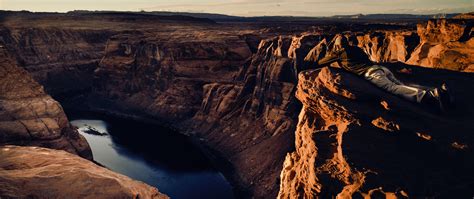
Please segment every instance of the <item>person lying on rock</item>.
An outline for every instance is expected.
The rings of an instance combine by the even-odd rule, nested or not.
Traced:
[[[332,49],[328,55],[317,61],[318,66],[330,65],[335,62],[343,69],[362,77],[379,87],[391,93],[402,97],[410,101],[431,106],[436,106],[441,111],[445,111],[445,109],[450,102],[451,96],[450,98],[447,86],[443,83],[440,88],[421,87],[417,87],[406,85],[397,79],[389,69],[383,66],[375,64],[370,60],[365,52],[361,48],[350,45],[346,37],[339,34],[333,39],[334,43]]]

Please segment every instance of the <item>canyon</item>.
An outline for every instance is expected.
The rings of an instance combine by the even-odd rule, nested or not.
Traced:
[[[73,158],[77,165],[59,159],[72,156],[57,150],[64,150],[90,160],[94,158],[86,141],[69,123],[62,108],[96,112],[165,125],[191,137],[206,151],[233,186],[238,198],[314,198],[387,197],[427,197],[472,196],[472,141],[474,107],[470,101],[474,75],[474,45],[472,19],[464,18],[417,21],[395,25],[366,21],[283,22],[279,23],[261,22],[215,22],[211,20],[186,16],[159,16],[139,14],[101,13],[37,14],[5,12],[1,14],[0,39],[1,60],[0,131],[1,157],[12,161],[1,166],[1,183],[6,183],[12,169],[21,169],[21,154],[36,156],[45,153],[56,156],[63,169],[84,169],[95,174],[108,173],[106,177],[138,188],[131,192],[143,196],[164,197],[155,189],[104,169],[78,158]],[[351,44],[364,50],[372,61],[386,65],[405,81],[418,84],[436,86],[445,81],[452,87],[457,105],[452,111],[441,116],[382,91],[352,74],[333,68],[316,69],[313,63],[325,55],[325,48],[337,33],[345,34]],[[13,187],[1,186],[0,196],[16,192]],[[112,188],[130,194],[127,186]],[[50,149],[19,147],[36,146]]]

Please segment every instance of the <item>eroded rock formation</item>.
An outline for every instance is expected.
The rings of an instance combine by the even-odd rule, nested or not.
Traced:
[[[51,148],[64,150],[81,156],[88,159],[92,159],[92,153],[87,142],[70,124],[60,104],[44,92],[43,86],[39,85],[25,70],[17,66],[16,60],[9,56],[3,46],[0,50],[0,145],[8,144],[41,146]]]
[[[473,72],[474,54],[474,42],[472,30],[473,26],[472,20],[450,20],[443,19],[439,20],[431,20],[426,23],[418,24],[416,32],[409,30],[387,31],[377,31],[369,33],[359,33],[348,35],[353,44],[358,46],[364,50],[372,61],[381,63],[388,62],[399,62],[426,67],[452,70],[456,71]]]
[[[473,27],[472,21],[467,22],[463,21],[431,20],[424,24],[419,24],[417,28],[417,32],[420,37],[420,43],[416,48],[409,59],[406,63],[414,65],[418,65],[426,67],[447,69],[457,71],[474,72],[474,39],[472,31]]]
[[[0,147],[0,187],[0,197],[11,198],[119,198],[137,198],[164,199],[168,198],[166,195],[159,193],[157,189],[139,181],[135,181],[123,175],[118,174],[84,159],[61,150],[55,150],[37,147],[28,147],[10,146],[8,145]]]
[[[138,110],[149,115],[162,117],[169,121],[182,119],[191,115],[197,111],[202,99],[202,86],[209,82],[232,82],[241,66],[245,63],[252,53],[245,41],[235,36],[216,36],[211,33],[203,34],[209,36],[192,35],[196,41],[189,40],[185,41],[175,41],[162,38],[154,38],[152,33],[136,32],[132,34],[122,34],[111,38],[107,43],[105,56],[100,63],[99,67],[95,72],[97,88],[95,93],[105,99],[111,99],[122,107],[127,103],[126,110]]]
[[[375,62],[406,62],[410,57],[413,51],[419,42],[419,37],[416,33],[409,31],[386,31],[384,32],[377,32],[357,35],[354,44],[361,48],[368,54],[370,59]]]
[[[428,84],[430,78],[437,79],[443,77],[452,84],[468,86],[464,88],[455,88],[454,93],[462,100],[458,102],[461,108],[447,115],[437,115],[430,112],[428,107],[422,107],[385,92],[359,77],[337,69],[325,68],[300,72],[296,96],[304,104],[300,113],[295,136],[295,151],[287,155],[281,175],[279,198],[369,198],[392,197],[403,198],[412,197],[416,198],[423,197],[471,197],[474,178],[471,169],[474,165],[472,158],[473,151],[470,147],[474,144],[472,119],[468,115],[473,113],[474,107],[467,99],[472,99],[472,95],[462,89],[472,90],[473,75],[432,71],[412,68],[414,74],[408,75],[399,74],[409,82],[421,84]],[[393,69],[401,69],[402,67],[393,65]],[[464,147],[457,147],[461,141]]]

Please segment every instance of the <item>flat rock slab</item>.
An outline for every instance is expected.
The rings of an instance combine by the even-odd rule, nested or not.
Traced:
[[[146,184],[132,179],[99,166],[87,160],[80,157],[61,150],[56,150],[37,147],[24,147],[8,145],[0,148],[0,190],[0,198],[109,198],[153,198],[160,199],[169,198],[165,195],[160,193],[157,189]]]

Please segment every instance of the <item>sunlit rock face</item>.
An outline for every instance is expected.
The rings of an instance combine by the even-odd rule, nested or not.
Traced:
[[[0,196],[8,198],[143,198],[164,199],[168,198],[166,195],[159,193],[157,189],[142,182],[133,180],[125,176],[111,171],[92,162],[61,150],[56,150],[37,147],[24,147],[7,145],[0,147],[0,187]]]
[[[0,129],[0,145],[7,144],[27,145],[40,146],[56,149],[61,149],[88,159],[92,159],[92,154],[88,144],[84,138],[71,126],[60,104],[45,93],[43,87],[36,82],[25,70],[17,66],[16,62],[4,49],[0,49]]]
[[[295,137],[295,151],[287,155],[281,174],[279,198],[363,198],[396,197],[400,198],[415,197],[470,197],[472,191],[469,187],[474,180],[471,169],[474,165],[474,161],[470,157],[474,152],[469,148],[473,143],[473,137],[470,133],[474,128],[465,117],[474,112],[474,106],[467,100],[459,101],[459,106],[463,107],[445,115],[434,114],[428,107],[422,107],[385,92],[361,78],[338,69],[323,68],[300,72],[296,97],[304,104],[299,116]],[[432,69],[412,68],[413,74],[398,74],[409,82],[427,85],[432,78],[441,79],[471,87],[472,75],[446,72],[438,72]],[[472,94],[462,90],[471,88],[456,88],[454,92],[461,98],[471,98]],[[394,71],[410,66],[393,66]],[[459,122],[464,123],[459,127]]]
[[[473,72],[474,54],[474,42],[472,30],[473,26],[472,20],[465,19],[453,20],[431,20],[425,23],[418,24],[416,32],[409,30],[385,31],[378,31],[367,33],[358,33],[347,35],[353,44],[363,49],[369,56],[372,61],[381,63],[388,62],[399,62],[426,67],[452,70],[456,71]]]
[[[419,24],[417,28],[417,32],[420,37],[420,43],[416,48],[407,62],[409,64],[422,66],[426,67],[446,69],[458,71],[474,72],[474,40],[472,31],[473,25],[472,21],[465,21],[431,20],[424,24]]]
[[[356,45],[364,50],[368,54],[370,59],[375,62],[406,62],[410,58],[411,54],[419,42],[419,37],[416,33],[409,31],[402,31],[392,31],[378,32],[356,35]]]

